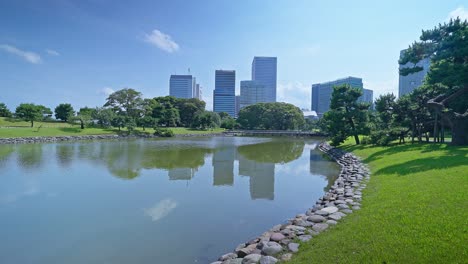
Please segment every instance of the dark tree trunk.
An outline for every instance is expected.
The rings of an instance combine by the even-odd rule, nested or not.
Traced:
[[[436,111],[435,116],[434,127],[433,142],[435,143],[439,141],[439,137],[438,124],[438,114]]]
[[[33,120],[29,121],[31,122],[31,129],[33,127],[34,123],[34,121]]]

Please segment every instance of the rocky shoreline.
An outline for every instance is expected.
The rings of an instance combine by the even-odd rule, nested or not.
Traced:
[[[92,140],[105,140],[118,139],[127,138],[125,139],[134,138],[158,138],[157,136],[149,135],[125,135],[109,134],[107,135],[94,135],[72,136],[50,136],[28,137],[4,138],[0,138],[0,145],[5,144],[14,144],[37,143],[62,142],[69,141]],[[216,136],[220,136],[224,134],[220,133],[207,133],[205,134],[183,134],[175,135],[175,137],[197,137]]]
[[[216,261],[210,264],[251,264],[255,263],[266,264],[271,264],[281,261],[287,261],[291,259],[293,253],[297,252],[300,247],[299,242],[304,242],[308,241],[320,233],[326,231],[329,227],[337,224],[341,219],[354,211],[360,209],[362,196],[362,190],[366,187],[366,183],[370,177],[369,169],[354,155],[333,147],[326,143],[319,144],[319,149],[328,155],[341,166],[341,172],[332,187],[317,201],[315,205],[303,214],[299,214],[294,218],[288,220],[286,224],[279,225],[275,226],[260,236],[236,247],[234,251],[222,256]]]

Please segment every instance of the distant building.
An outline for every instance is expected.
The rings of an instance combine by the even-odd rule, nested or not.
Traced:
[[[193,98],[200,99],[198,100],[203,100],[202,97],[202,86],[201,88],[200,84],[196,84],[195,87],[194,94]]]
[[[260,100],[262,102],[276,102],[277,84],[277,57],[254,57],[252,64],[252,74],[251,78],[259,84],[265,85],[266,92],[265,97]]]
[[[333,91],[333,87],[340,85],[347,84],[354,88],[363,89],[363,95],[359,99],[360,102],[367,102],[372,104],[373,100],[373,91],[368,89],[364,89],[363,86],[362,78],[352,77],[351,76],[333,81],[323,83],[313,84],[312,87],[311,109],[316,112],[319,117],[320,117],[326,112],[330,109],[330,105],[331,97]]]
[[[302,111],[305,119],[315,120],[318,119],[318,116],[316,112],[315,111],[303,110]]]
[[[215,75],[215,88],[213,92],[213,111],[219,113],[224,112],[228,113],[231,117],[235,117],[236,114],[235,109],[235,70],[216,70]]]
[[[236,115],[235,115],[237,118],[240,110],[240,96],[238,95],[236,96],[235,97],[235,111]]]
[[[415,89],[422,85],[430,66],[430,59],[426,58],[418,62],[416,66],[422,67],[424,69],[422,71],[407,75],[408,76],[399,76],[399,97],[400,97],[411,92]],[[400,69],[415,66],[410,62],[406,64],[398,66]],[[400,58],[402,58],[406,50],[407,49],[400,51]]]
[[[188,99],[194,97],[195,84],[196,84],[195,78],[191,75],[171,75],[170,78],[169,91],[169,95],[178,98]]]
[[[266,88],[263,84],[261,84],[256,81],[241,81],[240,84],[240,109],[241,109],[247,106],[255,104],[261,102],[267,102],[267,94],[268,92]]]

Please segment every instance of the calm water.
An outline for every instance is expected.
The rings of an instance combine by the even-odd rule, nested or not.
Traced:
[[[296,140],[280,138],[214,137],[204,138],[87,142],[13,145],[0,145],[0,263],[207,263],[232,250],[238,245],[312,206],[338,173],[338,166],[324,157],[316,148],[318,140]]]

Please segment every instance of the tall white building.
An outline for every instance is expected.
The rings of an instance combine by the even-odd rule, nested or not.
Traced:
[[[266,96],[262,102],[276,102],[277,84],[277,57],[254,57],[252,64],[252,80],[260,84],[264,85],[266,92]]]
[[[236,117],[235,108],[235,70],[215,70],[215,88],[213,92],[213,111],[217,113],[226,112],[232,117]]]
[[[430,66],[430,59],[426,58],[418,62],[416,65],[423,68],[423,70],[419,72],[414,73],[404,76],[399,75],[399,97],[400,97],[411,92],[415,89],[422,85]],[[400,69],[413,66],[414,65],[410,62],[406,64],[398,66]],[[403,56],[406,50],[402,50],[400,53],[400,58]]]
[[[255,104],[261,102],[269,102],[267,101],[268,93],[269,92],[266,88],[265,85],[261,84],[256,81],[251,81],[247,80],[249,81],[241,81],[240,84],[240,95],[239,110],[247,106]]]
[[[188,99],[194,97],[195,84],[196,84],[195,78],[191,75],[171,75],[170,77],[169,90],[169,95],[178,98]]]
[[[193,99],[194,98],[201,100],[202,100],[202,86],[201,88],[200,84],[196,84],[195,87]]]

